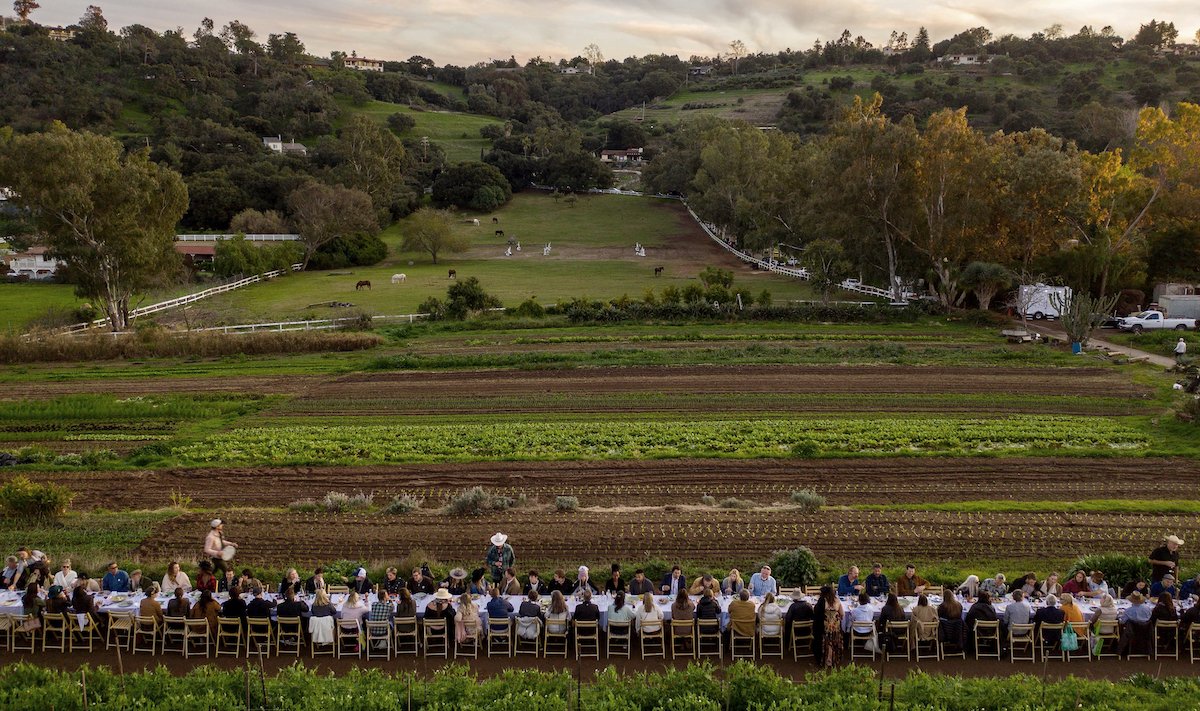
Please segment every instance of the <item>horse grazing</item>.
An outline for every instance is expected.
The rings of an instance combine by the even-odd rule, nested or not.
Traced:
[[[371,282],[367,280],[362,280],[357,282],[355,287],[356,291],[365,288],[370,291],[371,287]]]
[[[394,284],[401,283],[406,281],[406,274],[400,273],[394,274],[391,278],[391,283]]]
[[[499,237],[503,237],[504,235],[504,231],[502,230],[496,230],[495,232],[495,236]]]
[[[499,221],[498,217],[494,217],[493,216],[492,221],[494,224],[498,224],[499,222]]]
[[[660,276],[663,272],[665,267],[661,266],[656,266],[654,269],[654,274],[656,277]]]
[[[448,270],[448,279],[456,279],[456,270],[452,269]]]
[[[473,226],[479,227],[478,226],[480,225],[480,221],[477,219],[473,219],[472,222]]]

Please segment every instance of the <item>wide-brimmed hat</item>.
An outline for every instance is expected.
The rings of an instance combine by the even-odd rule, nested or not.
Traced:
[[[215,518],[210,521],[210,527],[214,529],[223,524],[223,520],[219,518]]]
[[[434,593],[434,598],[440,600],[451,600],[452,597],[447,588],[440,588]]]
[[[467,574],[465,570],[461,568],[453,568],[449,573],[449,578],[457,580],[462,580],[466,578]]]
[[[501,546],[505,544],[508,538],[508,536],[500,532],[498,532],[492,536],[490,540],[491,543],[496,546]]]
[[[1184,545],[1184,540],[1174,535],[1170,535],[1166,537],[1166,542],[1175,544],[1180,546]]]

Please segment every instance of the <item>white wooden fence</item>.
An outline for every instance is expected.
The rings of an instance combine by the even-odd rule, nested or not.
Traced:
[[[229,240],[239,236],[234,234],[180,234],[175,236],[175,242],[208,242]],[[245,241],[258,242],[300,241],[300,235],[296,234],[244,234]]]

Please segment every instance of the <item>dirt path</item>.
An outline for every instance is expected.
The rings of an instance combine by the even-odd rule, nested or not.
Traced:
[[[1112,352],[1120,353],[1134,359],[1139,359],[1169,369],[1174,368],[1175,363],[1173,359],[1129,346],[1116,344],[1101,338],[1092,337],[1089,341],[1089,347],[1105,349]],[[1064,342],[1068,340],[1064,331],[1058,323],[1030,323],[1029,330],[1039,333],[1045,337]]]

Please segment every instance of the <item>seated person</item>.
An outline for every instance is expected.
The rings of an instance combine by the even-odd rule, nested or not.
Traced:
[[[640,599],[640,597],[646,593],[654,593],[654,585],[645,575],[644,570],[639,568],[635,572],[632,580],[629,582],[627,591],[630,596]]]
[[[980,582],[980,592],[987,592],[992,599],[998,600],[1004,597],[1008,591],[1006,581],[1006,576],[1002,573],[997,573],[994,577]]]
[[[728,608],[730,629],[742,637],[755,637],[757,616],[754,603],[750,601],[750,591],[744,588],[735,600],[730,603]]]
[[[889,595],[890,589],[889,582],[887,576],[883,574],[881,563],[875,563],[872,567],[872,573],[867,576],[865,580],[865,592],[871,597],[877,597]]]
[[[1180,594],[1180,589],[1176,584],[1176,580],[1173,574],[1167,572],[1161,580],[1152,584],[1150,590],[1149,597],[1157,599],[1161,595],[1165,593],[1170,595],[1173,598],[1179,598]]]
[[[522,589],[522,593],[527,595],[531,592],[535,592],[537,597],[547,593],[545,584],[540,580],[540,576],[536,570],[532,570],[528,572],[527,580]]]
[[[324,572],[322,567],[315,567],[313,575],[306,580],[304,584],[304,591],[309,595],[315,595],[318,590],[327,590],[327,583],[324,577]]]
[[[228,590],[230,597],[221,607],[221,616],[227,618],[235,618],[243,621],[247,615],[247,604],[241,597],[241,590],[236,584]]]
[[[1066,621],[1066,616],[1063,610],[1058,607],[1058,598],[1054,595],[1048,595],[1045,599],[1045,606],[1037,611],[1034,616],[1033,621],[1039,631],[1045,624],[1056,625]],[[1043,634],[1045,639],[1052,644],[1057,644],[1061,637],[1061,630],[1046,630]]]
[[[560,568],[555,570],[552,579],[546,583],[546,593],[551,594],[554,592],[561,592],[564,597],[573,593],[573,583],[566,579],[564,570]]]
[[[598,594],[599,590],[590,578],[589,570],[587,566],[580,566],[578,570],[577,577],[571,592],[577,595],[582,595],[585,591],[593,595]],[[578,619],[578,612],[576,612],[575,618]]]
[[[907,597],[921,595],[929,584],[927,580],[917,574],[915,566],[911,563],[906,566],[905,573],[896,581],[896,592],[898,596]]]
[[[453,597],[458,597],[464,594],[469,594],[469,590],[470,586],[467,573],[464,568],[453,568],[449,573],[447,577],[442,583]]]
[[[626,583],[621,574],[621,565],[614,562],[611,566],[611,573],[610,578],[605,581],[604,592],[610,594],[614,594],[617,592],[624,592],[626,589]]]
[[[599,608],[596,604],[592,602],[592,591],[585,588],[582,593],[582,601],[575,607],[574,618],[577,621],[583,621],[588,622],[593,621],[598,622],[600,618]]]
[[[714,595],[720,595],[720,584],[711,573],[706,573],[694,579],[688,591],[688,595],[699,596],[706,590],[710,592]]]
[[[297,593],[294,588],[289,587],[284,594],[285,600],[278,605],[276,614],[280,617],[300,617],[309,611],[308,605],[304,602],[296,598]]]
[[[293,591],[298,593],[303,591],[303,582],[296,568],[289,568],[286,572],[278,588],[277,594],[280,596],[285,596],[288,589],[292,589]]]
[[[414,568],[410,577],[407,581],[405,586],[414,596],[421,593],[428,594],[434,594],[437,589],[433,580],[425,576],[420,568]]]
[[[171,617],[188,617],[191,607],[190,601],[185,597],[185,593],[183,587],[176,587],[173,598],[168,603],[166,610],[166,616]]]
[[[861,593],[865,591],[865,586],[859,579],[859,569],[855,566],[851,566],[848,570],[847,574],[840,576],[837,586],[837,597],[856,597]]]
[[[501,580],[498,584],[501,594],[507,596],[511,595],[516,596],[522,594],[522,584],[517,578],[515,571],[512,567],[506,567]]]
[[[246,618],[261,619],[269,619],[276,605],[274,601],[265,599],[263,588],[256,586],[251,589],[252,599],[247,603]]]

